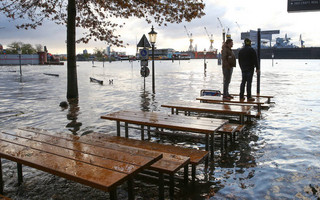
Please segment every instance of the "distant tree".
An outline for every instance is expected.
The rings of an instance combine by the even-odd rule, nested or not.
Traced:
[[[44,50],[42,45],[40,44],[36,44],[35,47],[37,52],[40,52]]]
[[[27,19],[31,22],[18,25],[17,28],[34,29],[38,26],[42,25],[43,21],[47,19],[63,25],[67,25],[67,40],[68,68],[68,75],[67,98],[78,98],[75,44],[76,40],[76,33],[75,28],[80,27],[88,30],[76,41],[87,43],[90,39],[105,41],[109,44],[116,46],[124,46],[118,35],[114,34],[115,29],[124,25],[113,22],[114,18],[128,18],[132,17],[141,18],[145,18],[148,23],[152,23],[152,18],[159,25],[166,25],[167,22],[172,23],[181,23],[183,20],[190,21],[195,18],[203,16],[204,5],[203,0],[128,0],[124,1],[114,0],[77,0],[48,0],[44,1],[20,0],[0,0],[0,12],[4,13],[8,18],[15,19],[19,18],[23,19]]]
[[[6,53],[9,54],[18,54],[18,49],[20,48],[22,52],[22,54],[31,54],[36,53],[36,51],[31,44],[25,44],[22,42],[14,42],[10,44],[9,43],[7,50],[6,48]]]
[[[94,51],[94,55],[96,56],[97,60],[102,61],[104,57],[104,50],[102,49],[95,48]]]

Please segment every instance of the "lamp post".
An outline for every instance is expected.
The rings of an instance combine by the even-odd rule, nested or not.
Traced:
[[[205,48],[203,53],[204,55],[204,71],[206,71],[206,53],[207,53]]]
[[[21,57],[22,51],[19,47],[18,51],[19,57],[20,71],[20,75],[22,75],[21,62]]]
[[[155,77],[154,62],[154,47],[156,40],[157,34],[154,30],[153,26],[152,25],[151,32],[147,33],[149,34],[149,38],[152,45],[152,90],[154,94],[155,92]]]

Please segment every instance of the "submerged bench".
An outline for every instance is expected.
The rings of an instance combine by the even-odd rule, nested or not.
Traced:
[[[223,148],[223,146],[227,147],[227,137],[229,134],[231,142],[236,140],[235,139],[236,133],[242,133],[246,126],[247,125],[239,124],[227,123],[220,127],[219,130],[215,133],[220,134],[221,138],[221,151]]]
[[[103,142],[110,142],[119,144],[158,152],[163,154],[163,158],[158,161],[150,166],[150,169],[156,171],[160,173],[164,173],[169,174],[170,180],[170,196],[173,197],[174,195],[174,174],[183,167],[184,169],[184,176],[185,184],[189,183],[188,182],[188,164],[190,163],[192,167],[192,183],[196,182],[195,181],[196,166],[204,161],[208,157],[209,153],[208,151],[199,150],[169,145],[167,145],[151,142],[144,140],[139,140],[128,138],[116,136],[112,136],[100,133],[93,132],[89,134],[82,137]]]
[[[162,158],[162,154],[152,151],[143,150],[118,144],[108,143],[104,142],[103,146],[82,142],[72,139],[69,140],[47,134],[49,132],[38,129],[28,128],[24,128],[14,131],[1,131],[0,138],[0,159],[4,158],[12,161],[17,162],[18,174],[18,182],[19,186],[23,182],[22,171],[22,164],[46,172],[86,185],[108,192],[110,192],[110,199],[117,199],[116,187],[125,182],[128,182],[128,187],[129,199],[134,199],[132,187],[134,176],[157,161]],[[0,193],[3,193],[3,185],[2,170],[1,168],[0,185]]]
[[[164,107],[171,108],[171,113],[173,114],[176,113],[177,115],[179,110],[187,112],[186,114],[190,115],[190,112],[204,113],[215,114],[226,115],[239,116],[239,120],[241,124],[244,124],[245,118],[247,115],[248,117],[253,106],[247,105],[240,105],[242,106],[237,105],[217,104],[208,104],[196,102],[177,101],[175,102],[171,102],[166,104],[162,104],[161,107]]]
[[[213,159],[213,136],[214,132],[218,130],[222,125],[228,122],[228,120],[208,118],[199,118],[186,116],[176,115],[170,115],[158,112],[129,111],[120,111],[102,116],[101,117],[102,119],[106,119],[116,121],[117,125],[117,136],[120,136],[120,123],[123,122],[125,127],[125,137],[129,137],[128,130],[128,124],[135,124],[141,126],[141,139],[144,140],[144,127],[146,126],[149,132],[151,127],[171,130],[175,130],[179,131],[196,133],[200,134],[205,135],[205,150],[209,152],[209,146],[210,146],[211,156]],[[211,136],[211,146],[209,143],[209,139]]]

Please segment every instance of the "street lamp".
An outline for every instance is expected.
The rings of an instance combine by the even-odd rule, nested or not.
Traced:
[[[155,32],[153,27],[152,25],[151,32],[147,33],[149,34],[149,38],[152,45],[152,90],[154,94],[155,92],[155,76],[154,72],[155,74],[154,69],[154,46],[156,41],[157,33],[158,32]]]
[[[204,55],[204,71],[206,71],[206,53],[207,53],[205,48],[203,53]]]
[[[21,62],[21,57],[22,51],[19,47],[18,51],[19,57],[20,71],[20,75],[22,75]]]

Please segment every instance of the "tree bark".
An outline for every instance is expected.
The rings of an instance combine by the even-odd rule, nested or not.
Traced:
[[[75,0],[68,0],[68,8],[67,29],[67,99],[76,98],[78,98],[78,89],[77,78],[76,57],[76,25],[75,27],[76,19],[76,4]]]

